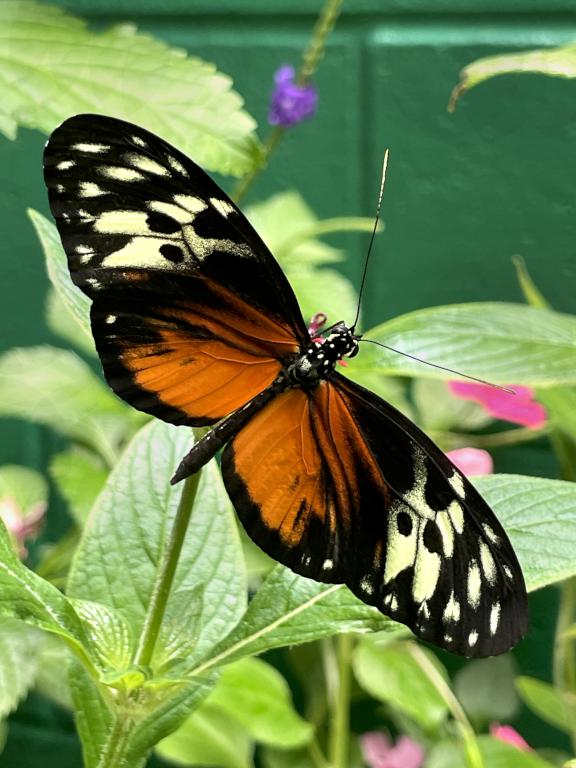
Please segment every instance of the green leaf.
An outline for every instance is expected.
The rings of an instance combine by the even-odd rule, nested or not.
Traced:
[[[74,710],[76,728],[81,741],[83,753],[83,768],[96,768],[100,763],[101,756],[113,727],[113,717],[111,709],[106,705],[94,680],[76,660],[72,659],[68,667],[70,688]],[[144,761],[137,763],[132,768],[140,768]]]
[[[547,409],[549,416],[549,424],[552,429],[556,429],[573,440],[576,440],[576,390],[565,387],[557,387],[551,389],[539,390],[537,394],[537,398]]]
[[[326,314],[328,318],[328,323],[354,318],[357,305],[357,293],[349,280],[335,270],[322,268],[318,270],[314,270],[301,267],[292,267],[288,266],[284,269],[298,299],[304,317],[308,322],[318,311]]]
[[[44,634],[38,650],[37,663],[37,671],[35,681],[35,687],[38,692],[56,703],[64,709],[72,710],[72,702],[70,688],[66,672],[72,659],[69,649],[57,635]]]
[[[450,99],[449,110],[453,111],[459,98],[466,92],[481,83],[496,76],[507,74],[534,73],[565,78],[576,78],[576,45],[571,44],[564,46],[548,49],[539,49],[518,53],[509,53],[486,57],[477,60],[465,67],[460,73],[460,81],[453,91]]]
[[[256,741],[267,745],[287,748],[299,746],[309,741],[313,734],[313,726],[305,721],[294,709],[291,700],[290,689],[281,674],[272,666],[257,658],[246,658],[229,665],[224,668],[217,684],[206,703],[217,706],[232,718],[236,719]]]
[[[48,133],[65,118],[80,112],[113,115],[140,124],[171,142],[208,169],[239,175],[252,168],[257,147],[253,134],[255,122],[242,108],[242,99],[232,88],[231,78],[218,72],[214,66],[137,31],[133,25],[126,24],[101,32],[89,31],[83,22],[56,7],[25,0],[4,0],[0,5],[0,57],[3,63],[3,78],[0,82],[0,127],[9,138],[14,138],[18,124]],[[14,87],[25,82],[27,87]]]
[[[72,596],[99,602],[118,611],[131,627],[135,638],[139,635],[149,606],[164,548],[168,539],[181,493],[181,486],[171,486],[169,480],[181,458],[191,448],[192,434],[190,430],[170,426],[156,421],[141,430],[130,444],[110,477],[92,512],[69,577],[69,591]],[[188,663],[211,650],[218,641],[235,626],[245,610],[246,593],[244,566],[235,520],[216,465],[213,461],[203,469],[190,524],[181,553],[172,588],[173,599],[178,600],[178,592],[203,588],[203,597],[200,616],[179,615],[184,631],[190,622],[198,622],[199,632],[195,649]],[[170,600],[167,607],[168,615],[178,616],[178,611],[171,613]]]
[[[27,623],[63,637],[74,650],[88,663],[91,651],[88,638],[79,618],[67,598],[51,584],[45,581],[23,565],[14,553],[9,535],[3,523],[0,522],[0,616],[19,619]]]
[[[83,526],[98,495],[104,486],[109,472],[94,455],[76,448],[72,448],[53,457],[50,466],[50,473],[60,492],[67,502],[77,524]]]
[[[486,735],[476,737],[478,743],[485,768],[555,768],[552,764],[542,759],[534,752],[523,751],[514,746]],[[460,748],[452,743],[443,743],[434,747],[427,757],[426,768],[463,768],[466,764],[465,758]]]
[[[515,383],[538,387],[547,387],[576,383],[576,317],[551,311],[504,303],[473,303],[429,308],[416,311],[390,320],[367,332],[365,336],[430,362],[498,383],[506,384]],[[459,378],[454,374],[442,371],[380,348],[370,350],[380,370],[393,374],[434,378]],[[371,365],[370,355],[364,350],[361,365]]]
[[[48,498],[48,487],[46,481],[40,473],[23,466],[6,464],[0,467],[0,501],[12,500],[25,517],[27,513],[33,512],[38,505],[46,505]]]
[[[344,260],[344,254],[339,250],[323,243],[317,236],[331,232],[352,231],[372,231],[373,223],[372,219],[356,218],[333,219],[320,221],[297,192],[287,191],[276,195],[261,203],[252,206],[247,210],[247,214],[259,233],[282,265],[299,301],[305,319],[309,319],[318,312],[325,312],[330,323],[345,319],[351,322],[357,311],[357,294],[351,282],[340,273],[332,269],[317,269],[325,264]]]
[[[528,270],[524,261],[520,256],[515,256],[513,260],[519,283],[527,303],[534,308],[547,309],[551,307],[533,280]]]
[[[509,535],[523,570],[528,590],[533,591],[544,586],[561,581],[576,574],[576,483],[524,476],[498,474],[474,479],[475,485],[492,508]]]
[[[69,311],[60,296],[54,288],[49,288],[46,301],[46,323],[51,332],[80,352],[87,356],[95,357],[97,355],[93,338],[85,333],[71,316]]]
[[[418,422],[424,430],[431,430],[448,431],[453,430],[466,431],[479,429],[490,423],[494,419],[477,403],[459,398],[451,394],[447,382],[424,379],[416,379],[413,385],[412,392],[415,404],[420,418]]]
[[[111,461],[114,457],[114,445],[138,423],[142,423],[143,416],[125,405],[112,393],[77,355],[69,351],[45,346],[22,349],[18,348],[7,352],[0,357],[0,416],[17,417],[46,425],[58,432],[88,445]]]
[[[399,710],[419,724],[425,731],[433,731],[438,728],[448,715],[449,710],[447,704],[435,686],[423,672],[421,667],[414,658],[407,643],[389,643],[382,645],[370,638],[364,638],[358,645],[354,652],[353,661],[354,672],[359,683],[370,695],[394,708]],[[421,651],[427,655],[431,663],[438,668],[438,663],[433,655],[422,648]],[[441,673],[445,674],[442,668]]]
[[[77,334],[78,338],[82,337],[86,340],[80,343],[83,348],[87,347],[95,352],[90,325],[90,309],[91,301],[82,291],[73,284],[69,272],[67,258],[62,246],[59,234],[54,223],[35,210],[29,208],[28,215],[35,229],[42,246],[45,257],[47,272],[51,282],[58,295],[69,314],[75,321],[81,333]]]
[[[466,712],[476,725],[484,725],[496,721],[506,722],[512,720],[517,713],[519,705],[519,701],[514,687],[515,677],[515,666],[513,658],[507,654],[498,657],[483,659],[470,660],[457,673],[454,680],[455,693]]]
[[[330,233],[357,231],[371,233],[374,225],[372,218],[356,217],[346,217],[324,220],[319,219],[297,191],[289,190],[275,195],[262,202],[249,206],[246,211],[248,217],[275,256],[285,268],[297,266],[302,267],[312,267],[342,261],[345,257],[342,251],[326,244],[317,238]]]
[[[37,650],[41,639],[39,633],[22,622],[11,619],[1,618],[0,623],[0,717],[4,718],[13,711],[28,692],[34,681],[37,668]]]
[[[576,705],[576,696],[568,692],[563,693],[549,683],[527,676],[519,676],[516,680],[517,690],[524,703],[543,720],[553,726],[569,734],[571,733],[571,727],[568,708],[565,702],[572,699]]]
[[[218,768],[252,768],[253,764],[250,756],[251,748],[249,736],[236,719],[231,717],[220,708],[206,701],[184,725],[158,745],[156,750],[161,757],[184,766],[214,766]]]
[[[129,666],[134,645],[130,628],[118,613],[104,605],[86,600],[70,599],[72,605],[83,623],[102,669],[121,670]]]
[[[344,586],[323,584],[298,576],[288,569],[278,564],[270,573],[253,599],[240,623],[212,652],[200,667],[201,670],[278,647],[309,642],[341,632],[362,632],[382,630],[399,631],[399,625],[386,618],[376,608],[366,605],[356,598]]]

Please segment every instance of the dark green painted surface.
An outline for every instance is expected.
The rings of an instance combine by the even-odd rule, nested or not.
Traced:
[[[320,216],[373,213],[382,151],[390,146],[391,157],[384,212],[387,234],[378,241],[365,300],[367,326],[400,313],[435,304],[480,300],[521,300],[511,263],[512,254],[522,254],[541,289],[558,309],[574,312],[576,220],[574,213],[574,160],[576,145],[576,82],[529,76],[500,78],[466,95],[453,116],[445,108],[460,69],[475,58],[497,52],[560,44],[576,38],[575,0],[443,0],[391,0],[385,4],[364,0],[349,4],[316,80],[322,97],[317,118],[294,131],[281,146],[251,194],[252,200],[289,187],[297,187]],[[308,39],[318,2],[253,0],[249,3],[176,0],[125,2],[106,0],[72,0],[61,5],[87,15],[99,26],[122,18],[136,21],[140,27],[213,62],[232,76],[258,122],[264,124],[272,71],[284,61],[296,62]],[[0,350],[50,341],[43,323],[43,303],[46,286],[40,249],[24,212],[28,205],[47,212],[41,176],[41,154],[45,137],[23,130],[15,144],[0,137],[0,258],[3,268],[0,284]],[[68,765],[45,745],[55,730],[65,753],[71,736],[40,716],[32,725],[18,714],[10,743],[0,762],[2,768]],[[547,676],[555,606],[550,594],[536,595],[534,629],[518,652],[525,673]],[[53,438],[17,421],[0,424],[0,462],[15,461],[41,467]],[[553,463],[544,442],[496,456],[497,469],[542,474],[553,472]],[[345,272],[357,279],[366,239],[350,236],[332,241],[347,248],[351,256]],[[551,744],[551,734],[533,720],[526,720],[532,744]]]

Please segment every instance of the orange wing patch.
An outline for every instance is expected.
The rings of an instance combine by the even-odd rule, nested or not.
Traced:
[[[321,382],[311,393],[297,388],[282,393],[248,422],[226,448],[222,462],[225,484],[247,532],[265,552],[298,572],[325,581],[339,581],[341,572],[351,565],[357,546],[357,532],[362,531],[361,512],[361,495],[368,491],[380,500],[383,520],[389,492],[376,461],[354,421],[343,398],[329,382]]]
[[[105,313],[93,314],[93,322],[98,325],[97,339],[108,381],[118,395],[136,407],[172,422],[202,425],[214,423],[243,405],[267,387],[278,375],[283,365],[299,348],[290,326],[268,316],[228,290],[201,276],[180,280],[186,283],[171,300],[158,303],[159,278],[153,273],[126,271],[123,278],[129,282],[131,299],[124,298],[117,316],[108,301]]]

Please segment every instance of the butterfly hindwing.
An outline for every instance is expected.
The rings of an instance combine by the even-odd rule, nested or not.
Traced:
[[[141,128],[116,119],[95,115],[79,115],[64,122],[52,135],[45,150],[45,175],[51,206],[76,284],[92,298],[92,328],[106,376],[113,389],[133,406],[171,422],[196,425],[213,423],[244,403],[273,381],[283,364],[307,338],[306,328],[290,285],[266,246],[236,206],[196,164],[158,137]]]
[[[415,425],[374,394],[336,374],[310,393],[294,390],[278,397],[240,431],[223,453],[223,471],[227,489],[249,534],[268,554],[303,575],[325,582],[344,583],[361,599],[411,627],[416,634],[467,657],[498,654],[518,641],[526,629],[527,615],[523,577],[513,551],[496,517],[471,485],[432,442]]]

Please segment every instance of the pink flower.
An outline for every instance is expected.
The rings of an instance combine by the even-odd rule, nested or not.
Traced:
[[[45,502],[38,502],[25,511],[21,509],[12,497],[6,497],[0,500],[0,515],[8,531],[11,535],[15,543],[16,548],[21,559],[25,558],[28,553],[24,543],[26,540],[35,539],[38,535],[46,510],[47,506]]]
[[[535,429],[543,426],[547,419],[547,412],[541,404],[533,400],[533,390],[527,387],[516,385],[511,385],[516,394],[509,393],[488,385],[472,382],[450,381],[449,388],[453,395],[462,399],[472,400],[482,405],[487,412],[496,418]]]
[[[309,334],[313,341],[323,340],[321,339],[323,338],[318,336],[318,333],[327,322],[327,315],[322,312],[317,312],[312,318],[308,327]]]
[[[491,456],[487,451],[471,447],[465,447],[447,452],[448,457],[463,474],[469,477],[478,475],[493,474],[493,461]]]
[[[387,735],[381,732],[369,732],[360,736],[360,744],[365,763],[370,768],[419,768],[423,765],[425,754],[422,746],[407,736],[400,736],[395,745],[393,745]]]
[[[495,738],[501,741],[511,744],[524,751],[534,751],[524,739],[512,726],[506,725],[501,725],[498,723],[493,723],[490,727],[490,734]]]

